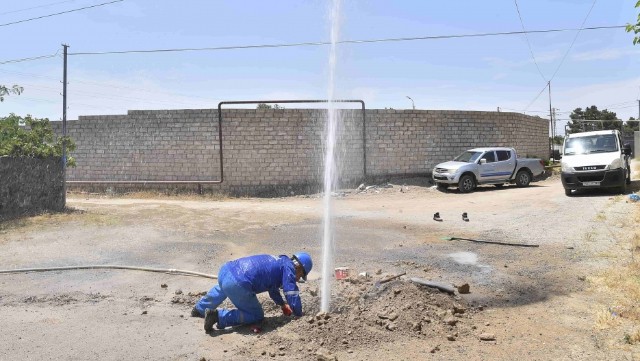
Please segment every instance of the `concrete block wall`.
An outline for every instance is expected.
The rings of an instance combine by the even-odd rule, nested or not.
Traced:
[[[68,169],[67,179],[82,181],[201,181],[220,180],[217,109],[129,111],[127,115],[101,116],[83,116],[67,123],[68,134],[76,141],[77,149],[72,155],[76,157],[77,167]],[[548,158],[548,120],[516,113],[413,110],[366,110],[366,167],[368,176],[383,177],[420,174],[427,175],[435,164],[452,158],[468,148],[482,146],[514,146],[519,154]],[[221,191],[242,194],[259,193],[263,190],[300,186],[317,187],[322,182],[324,138],[327,111],[315,109],[223,109],[223,149],[224,183],[210,187]],[[339,161],[341,180],[345,182],[359,181],[364,177],[363,126],[361,110],[342,110],[336,156]],[[61,122],[52,122],[55,133],[61,134]]]
[[[65,206],[64,179],[62,162],[60,158],[38,159],[23,157],[0,157],[0,221],[26,215],[36,214],[43,211],[63,211]]]
[[[520,157],[533,156],[548,159],[549,151],[548,124],[546,120],[517,113],[466,111],[378,110],[368,110],[367,115],[367,156],[372,162],[369,168],[372,175],[397,175],[418,173],[429,173],[437,163],[450,160],[469,148],[492,146],[506,146],[515,148]]]

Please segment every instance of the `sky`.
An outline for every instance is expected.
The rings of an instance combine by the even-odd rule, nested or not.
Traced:
[[[103,5],[114,0],[0,0],[0,36],[4,40],[0,52],[0,84],[23,86],[23,95],[8,95],[0,105],[0,117],[11,113],[60,120],[62,116],[63,43],[69,45],[67,119],[72,120],[84,115],[126,114],[127,110],[215,108],[220,101],[240,100],[327,99],[329,86],[329,45],[306,45],[279,47],[259,47],[263,45],[329,42],[332,22],[337,21],[340,41],[405,39],[438,36],[539,30],[624,25],[637,19],[636,0],[466,0],[450,1],[398,0],[341,0],[338,20],[331,17],[329,0],[228,1],[200,0],[125,0]],[[612,29],[472,37],[337,44],[335,98],[364,100],[368,109],[429,109],[512,111],[549,118],[549,107],[557,108],[557,133],[562,135],[565,121],[573,109],[593,105],[615,112],[621,120],[639,116],[640,82],[640,45],[633,46],[632,35],[619,28]],[[180,49],[189,48],[219,48],[215,50],[110,54],[85,54],[139,50]],[[6,62],[49,55],[42,59]],[[551,81],[551,95],[545,85]],[[52,15],[86,7],[92,8]]]

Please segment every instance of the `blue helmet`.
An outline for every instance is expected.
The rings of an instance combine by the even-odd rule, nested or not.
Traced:
[[[308,253],[304,252],[298,252],[293,255],[292,259],[302,265],[302,266],[304,270],[304,274],[302,278],[306,281],[308,275],[312,268],[313,264],[311,257]]]

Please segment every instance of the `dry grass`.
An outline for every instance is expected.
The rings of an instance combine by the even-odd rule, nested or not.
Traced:
[[[628,329],[635,330],[624,335],[624,341],[629,344],[640,344],[640,231],[634,230],[627,243],[623,245],[625,249],[624,257],[618,257],[619,262],[615,262],[611,267],[600,275],[590,279],[596,291],[606,294],[609,300],[609,307],[597,313],[595,323],[597,328],[601,329],[614,328],[624,322]],[[636,208],[632,223],[636,224],[640,223],[640,208]]]

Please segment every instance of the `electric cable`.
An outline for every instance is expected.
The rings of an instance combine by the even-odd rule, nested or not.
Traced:
[[[79,11],[88,9],[120,2],[125,0],[114,0],[114,1],[98,4],[93,5],[75,9],[65,11],[52,14],[45,15],[37,17],[11,22],[3,24],[0,24],[0,27],[8,26],[35,20],[37,20],[50,17]]]
[[[135,270],[152,272],[165,273],[177,275],[186,275],[195,276],[213,279],[218,279],[217,275],[213,275],[197,272],[174,269],[166,269],[119,265],[83,265],[81,266],[68,266],[58,267],[36,268],[27,268],[7,270],[0,270],[0,274],[22,273],[35,272],[60,271],[69,270],[94,269],[114,269]]]
[[[54,57],[58,55],[58,52],[54,53],[56,54],[38,56],[34,57],[33,57],[18,59],[11,60],[0,62],[0,65],[7,64],[18,63],[22,62],[31,61],[42,59],[50,58]]]
[[[14,13],[26,11],[41,8],[57,5],[65,3],[77,1],[78,0],[67,0],[65,1],[61,1],[53,3],[45,4],[38,6],[9,11],[0,13],[0,15],[4,15]]]
[[[527,34],[519,8],[517,1],[518,0],[514,0],[514,1],[518,15],[527,44],[530,51],[531,56],[534,62],[539,73],[545,82],[547,81],[546,77],[545,77],[540,68],[537,62],[530,42]]]
[[[625,25],[613,25],[611,26],[603,26],[575,29],[551,29],[539,30],[481,33],[450,35],[445,35],[413,37],[377,39],[347,40],[337,41],[338,44],[356,44],[386,42],[395,42],[425,40],[453,39],[460,38],[499,36],[520,35],[525,33],[530,34],[534,34],[547,33],[588,30],[597,30],[625,28]],[[175,48],[159,49],[137,50],[105,51],[95,52],[72,52],[68,53],[69,56],[90,55],[136,54],[170,52],[207,51],[233,50],[242,49],[273,48],[307,46],[314,46],[331,45],[332,42],[320,41],[318,42],[311,42],[276,44],[268,44],[214,47],[190,48]]]
[[[563,64],[579,35],[582,29],[585,29],[584,25],[589,17],[595,5],[597,0],[593,0],[593,2],[591,6],[580,27],[580,30],[578,30],[573,40],[564,56],[561,61],[556,70],[552,76],[549,81],[552,81],[555,77],[559,70]]]

